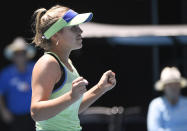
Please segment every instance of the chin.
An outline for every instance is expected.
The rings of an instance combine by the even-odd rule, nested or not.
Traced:
[[[76,49],[81,49],[82,47],[82,43],[81,45]]]
[[[81,49],[83,45],[82,43],[82,39],[79,43],[78,41],[78,45]]]
[[[81,42],[80,44],[77,44],[79,45],[75,47],[74,50],[79,49],[81,49],[83,45],[82,44]]]

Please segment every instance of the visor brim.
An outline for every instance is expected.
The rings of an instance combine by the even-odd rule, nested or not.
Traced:
[[[92,19],[93,15],[92,13],[82,13],[84,14],[79,14],[76,16],[69,22],[68,23],[66,26],[71,26],[78,25],[83,23],[88,22]]]

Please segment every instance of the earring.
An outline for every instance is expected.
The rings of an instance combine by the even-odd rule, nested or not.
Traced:
[[[57,47],[59,43],[59,39],[56,43],[56,45]]]

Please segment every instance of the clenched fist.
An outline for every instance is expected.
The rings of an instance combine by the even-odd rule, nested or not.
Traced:
[[[105,92],[106,92],[112,89],[116,84],[116,82],[115,73],[110,70],[106,72],[105,72],[101,78],[97,85],[98,85],[98,87],[104,91]]]
[[[88,85],[88,81],[82,77],[79,77],[73,81],[72,84],[72,88],[71,92],[72,98],[77,100],[87,91],[86,86]]]

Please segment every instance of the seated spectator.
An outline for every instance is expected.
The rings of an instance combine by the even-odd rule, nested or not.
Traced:
[[[181,95],[181,88],[183,88],[187,86],[187,80],[181,76],[180,71],[175,67],[166,67],[162,70],[160,78],[155,84],[155,89],[158,91],[163,91],[163,96],[153,99],[150,104],[148,110],[147,121],[147,125],[148,131],[187,131],[187,97]]]

